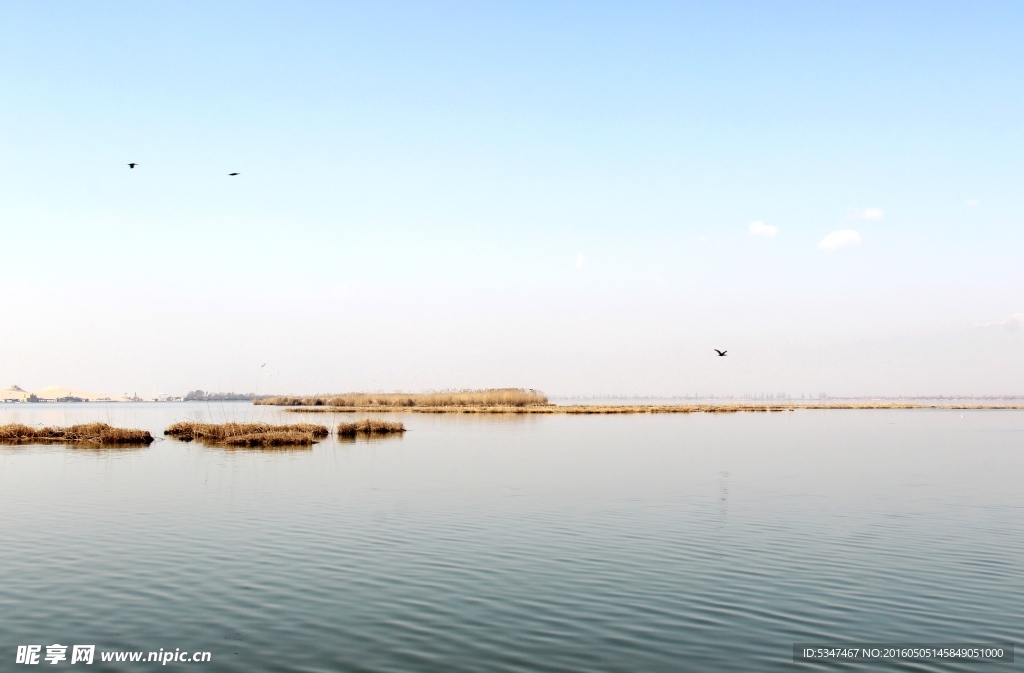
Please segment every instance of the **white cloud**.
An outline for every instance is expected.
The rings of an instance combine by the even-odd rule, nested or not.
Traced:
[[[778,233],[778,227],[770,225],[766,225],[763,221],[754,221],[749,226],[749,230],[752,235],[765,236],[769,237],[774,236]]]
[[[844,217],[844,221],[880,221],[885,219],[885,212],[883,209],[874,207],[852,210]]]
[[[861,240],[859,232],[852,230],[840,230],[827,235],[819,244],[819,249],[834,251],[845,246],[859,244]]]
[[[579,269],[583,267],[585,262],[584,254],[579,253],[575,260],[575,268]]]
[[[966,205],[969,207],[976,207],[980,205],[980,200],[979,200],[975,198],[972,198],[967,200]]]
[[[1012,331],[1015,331],[1024,327],[1024,313],[1017,313],[1012,315],[1007,319],[1000,323]]]
[[[1010,315],[1007,319],[991,322],[977,323],[972,327],[979,328],[999,326],[1004,327],[1010,331],[1017,331],[1024,328],[1024,313],[1017,313]]]

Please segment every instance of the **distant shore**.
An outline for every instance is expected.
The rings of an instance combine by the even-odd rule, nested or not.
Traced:
[[[267,396],[253,401],[258,405],[298,407],[405,408],[450,408],[490,407],[513,408],[538,407],[549,404],[547,396],[537,390],[517,388],[493,388],[474,390],[457,390],[422,393],[373,393],[359,392],[305,396]]]
[[[823,396],[793,398],[783,394],[721,397],[700,395],[667,397],[641,396],[559,396],[552,398],[537,390],[521,388],[462,389],[417,393],[379,393],[357,392],[300,396],[241,393],[216,393],[194,390],[183,396],[160,395],[146,400],[135,395],[113,396],[54,386],[33,392],[13,386],[0,391],[0,403],[90,403],[157,402],[218,404],[239,403],[281,408],[285,411],[319,413],[388,412],[504,414],[638,414],[768,412],[804,409],[923,409],[992,410],[1024,409],[1024,397],[1008,395],[971,396],[967,395],[834,397]]]
[[[573,414],[582,415],[716,413],[775,412],[805,410],[865,410],[904,409],[991,410],[1024,410],[1024,404],[930,404],[887,402],[876,403],[826,402],[800,403],[745,403],[698,404],[646,404],[562,405],[554,404],[519,406],[347,406],[309,406],[285,407],[283,411],[299,413],[394,413],[398,412],[444,414],[460,413],[469,414]]]
[[[495,389],[443,391],[430,393],[370,393],[360,392],[306,396],[268,396],[255,400],[253,404],[283,407],[290,412],[331,413],[380,412],[522,414],[629,414],[770,412],[805,409],[1024,409],[1024,398],[936,398],[796,399],[785,398],[751,399],[727,399],[664,400],[619,398],[595,399],[564,398],[555,404],[543,393],[533,389],[501,388]]]

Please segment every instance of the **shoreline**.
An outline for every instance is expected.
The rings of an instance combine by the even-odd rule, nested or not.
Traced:
[[[478,414],[558,414],[581,415],[634,414],[722,413],[794,411],[799,409],[822,410],[870,410],[899,409],[970,410],[1023,410],[1024,405],[957,405],[923,404],[889,402],[885,403],[797,403],[775,404],[745,404],[627,405],[567,405],[495,406],[370,406],[348,407],[312,406],[283,407],[282,411],[296,413],[429,413],[438,414],[455,413]]]

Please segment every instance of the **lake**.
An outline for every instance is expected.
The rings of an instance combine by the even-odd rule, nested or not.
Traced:
[[[565,672],[840,670],[1003,671],[1020,665],[942,661],[873,663],[793,663],[793,643],[1020,643],[1024,635],[1024,411],[876,410],[800,410],[776,413],[591,416],[376,415],[405,422],[404,437],[350,442],[327,440],[309,449],[282,451],[226,450],[162,439],[147,448],[103,450],[55,446],[0,446],[0,671],[13,670],[18,645],[95,644],[93,671],[151,669],[155,664],[103,663],[101,651],[209,651],[209,663],[168,663],[164,670],[242,671]],[[338,422],[367,415],[293,414],[243,403],[12,404],[0,407],[0,422],[59,424],[96,420],[161,432],[171,422],[187,419]]]

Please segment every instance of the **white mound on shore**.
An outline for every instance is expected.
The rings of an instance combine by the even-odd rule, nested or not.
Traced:
[[[54,400],[68,398],[76,398],[91,401],[129,401],[130,398],[123,396],[115,396],[99,393],[95,393],[63,387],[55,386],[50,386],[34,392],[40,400]]]
[[[58,386],[50,386],[37,391],[25,391],[15,385],[10,388],[0,390],[0,401],[26,401],[32,393],[41,401],[53,401],[70,398],[94,402],[108,401],[115,402],[124,402],[131,401],[130,397],[119,395],[111,395],[90,392]]]
[[[30,392],[21,389],[15,386],[7,389],[0,389],[0,401],[20,401],[28,398]]]

